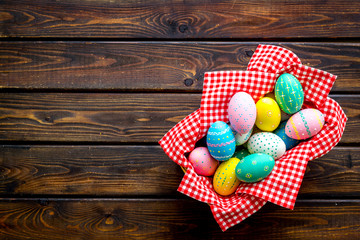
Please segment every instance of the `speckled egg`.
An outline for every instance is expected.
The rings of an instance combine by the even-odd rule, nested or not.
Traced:
[[[317,109],[309,108],[311,109],[304,109],[293,115],[287,122],[285,127],[285,131],[286,135],[294,139],[300,140],[309,138],[317,134],[322,128],[325,122],[323,114]]]
[[[239,146],[243,144],[248,141],[248,140],[250,137],[252,133],[253,127],[249,132],[242,134],[241,133],[237,133],[235,134],[235,138],[236,146]]]
[[[208,130],[207,135],[207,146],[210,153],[212,157],[219,161],[225,161],[232,157],[235,151],[236,146],[235,145],[235,138],[230,128],[226,123],[221,121],[217,121],[212,124]]]
[[[250,155],[249,155],[244,158],[240,160],[235,169],[236,176],[240,181],[249,182],[247,183],[257,182],[262,180],[268,176],[274,168],[275,162],[274,158],[269,155],[262,153],[255,153]]]
[[[286,146],[286,151],[287,151],[294,147],[300,142],[299,140],[288,137],[285,133],[285,128],[287,121],[283,121],[279,126],[273,133],[280,137],[284,142]]]
[[[240,160],[248,155],[250,155],[250,154],[247,149],[239,149],[241,150],[236,150],[233,156],[234,157],[239,159]]]
[[[198,175],[207,176],[212,176],[215,172],[218,166],[219,162],[212,157],[206,147],[196,147],[190,154],[188,159],[193,166],[195,171]]]
[[[304,94],[303,89],[300,83],[297,78],[290,74],[286,73],[280,75],[275,85],[275,97],[280,107],[285,113],[292,114],[299,111],[303,105],[304,99]]]
[[[235,173],[235,169],[240,160],[237,158],[230,158],[229,160],[220,164],[215,173],[213,179],[213,185],[215,192],[216,192],[221,195],[226,196],[231,194],[235,192],[240,182],[237,178]]]
[[[281,158],[284,154],[286,151],[286,146],[282,139],[273,133],[267,132],[260,132],[262,133],[257,133],[250,137],[250,138],[247,145],[249,153],[262,153],[267,154],[274,158],[275,160]]]
[[[255,123],[258,128],[264,131],[268,131],[270,132],[276,129],[280,123],[281,117],[280,109],[276,101],[268,97],[263,97],[256,103],[257,115],[256,121]]]
[[[256,118],[256,108],[255,103],[252,97],[248,93],[244,92],[237,92],[231,99],[228,105],[228,114],[230,123],[233,128],[240,134],[244,134],[250,131],[254,125]]]

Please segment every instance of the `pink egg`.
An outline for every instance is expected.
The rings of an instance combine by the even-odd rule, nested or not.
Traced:
[[[197,147],[191,152],[189,156],[189,160],[193,166],[196,173],[203,176],[212,176],[215,172],[218,166],[219,162],[212,157],[206,147]]]
[[[252,97],[248,93],[244,92],[237,92],[231,99],[228,106],[228,114],[230,123],[233,128],[237,132],[241,134],[248,133],[253,127],[255,123],[257,112],[255,103]]]
[[[294,139],[300,140],[309,138],[317,134],[322,128],[325,122],[323,114],[317,109],[310,108],[306,109],[300,111],[292,116],[287,122],[285,128],[285,134],[290,137]]]

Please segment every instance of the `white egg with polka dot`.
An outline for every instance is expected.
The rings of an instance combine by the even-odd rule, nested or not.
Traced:
[[[276,160],[280,158],[285,154],[286,150],[286,146],[283,140],[278,136],[273,133],[267,132],[262,132],[252,135],[248,141],[247,146],[249,152],[252,153],[263,153],[267,154],[271,156]]]

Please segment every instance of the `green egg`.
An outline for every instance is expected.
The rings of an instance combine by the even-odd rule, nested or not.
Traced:
[[[275,89],[275,98],[277,102],[280,107],[285,113],[292,114],[298,112],[301,108],[303,104],[304,100],[304,94],[303,89],[300,83],[297,78],[290,74],[286,73],[280,75],[276,82]]]
[[[235,169],[235,173],[237,178],[241,181],[243,181],[249,183],[257,182],[262,180],[268,176],[274,168],[275,162],[274,158],[269,155],[262,153],[255,153],[247,156],[240,160]]]

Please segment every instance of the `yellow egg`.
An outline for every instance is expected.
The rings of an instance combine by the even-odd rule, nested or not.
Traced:
[[[240,160],[237,158],[230,158],[230,159],[226,161],[221,163],[217,169],[214,175],[213,182],[214,190],[219,194],[225,196],[229,195],[235,192],[237,188],[240,183],[236,176],[235,169]]]
[[[268,131],[269,132],[273,131],[279,126],[281,118],[281,114],[280,109],[276,101],[271,98],[267,97],[263,97],[256,103],[257,113],[256,121],[255,123],[258,128],[264,131]]]

